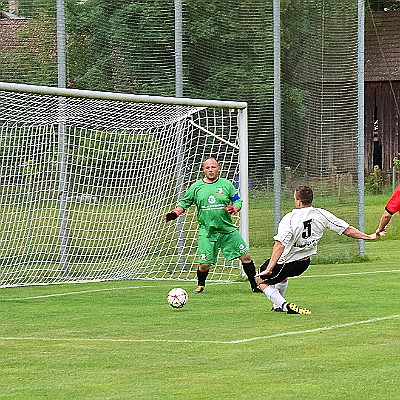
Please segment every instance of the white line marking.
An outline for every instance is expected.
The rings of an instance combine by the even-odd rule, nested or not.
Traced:
[[[108,288],[88,290],[68,292],[43,295],[33,296],[28,297],[8,298],[0,299],[0,303],[2,301],[9,301],[26,300],[46,298],[54,297],[58,297],[71,295],[91,293],[95,292],[112,291],[132,289],[136,289],[156,287],[156,285],[146,285],[142,286],[132,286],[117,288]]]
[[[368,320],[356,321],[343,324],[329,326],[311,329],[299,331],[285,332],[266,336],[250,338],[228,342],[225,343],[243,343],[257,340],[261,340],[279,337],[285,336],[302,334],[307,333],[312,333],[331,330],[346,327],[376,322],[398,318],[400,317],[400,314],[396,314],[394,315],[374,318]]]
[[[385,320],[395,319],[400,317],[400,313],[395,315],[374,318],[368,320],[356,321],[343,324],[328,326],[305,330],[284,332],[271,335],[242,339],[228,341],[210,340],[196,340],[186,339],[188,340],[181,339],[177,340],[169,339],[126,339],[104,338],[61,338],[39,337],[0,337],[0,340],[17,341],[72,341],[116,343],[142,343],[146,342],[157,343],[182,343],[205,344],[240,344],[254,341],[263,340],[287,336],[304,334],[325,331],[347,327],[364,324],[373,323]]]
[[[374,271],[354,272],[344,273],[330,274],[310,275],[304,275],[293,277],[294,278],[309,278],[328,277],[349,276],[354,275],[366,275],[370,274],[387,273],[396,273],[400,272],[400,270],[377,270],[379,271]]]

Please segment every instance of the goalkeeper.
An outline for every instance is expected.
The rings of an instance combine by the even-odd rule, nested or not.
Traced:
[[[198,284],[193,293],[200,293],[204,291],[207,276],[211,265],[216,264],[219,248],[227,260],[231,260],[239,258],[242,263],[243,269],[248,278],[253,292],[261,292],[255,281],[255,268],[247,245],[232,220],[231,215],[235,215],[241,208],[242,202],[236,189],[229,180],[219,177],[220,169],[218,161],[214,158],[208,158],[203,165],[204,178],[197,181],[192,184],[182,198],[178,201],[177,206],[173,211],[167,213],[164,218],[166,222],[177,219],[192,204],[196,204],[199,228],[198,235],[198,258],[199,265],[197,271]]]

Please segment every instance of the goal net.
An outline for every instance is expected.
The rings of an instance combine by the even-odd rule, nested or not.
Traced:
[[[139,96],[0,83],[0,208],[0,287],[8,286],[125,279],[194,279],[196,270],[197,232],[196,208],[192,206],[178,221],[166,224],[163,219],[165,213],[175,207],[177,200],[193,181],[202,177],[202,162],[209,156],[217,157],[221,165],[221,175],[237,185],[246,186],[242,197],[247,197],[246,164],[247,139],[245,103]],[[210,280],[229,282],[242,274],[238,262],[226,262],[221,256],[216,266],[210,272]],[[242,213],[241,231],[246,240],[247,215]]]

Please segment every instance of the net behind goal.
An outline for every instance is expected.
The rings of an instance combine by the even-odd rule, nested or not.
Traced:
[[[247,198],[246,127],[246,103],[203,101],[82,91],[0,83],[0,208],[0,287],[8,286],[119,279],[194,279],[196,270],[197,224],[195,207],[191,207],[177,223],[164,224],[163,214],[176,206],[176,201],[193,181],[201,177],[203,160],[213,154],[221,164],[221,174],[242,188],[242,197]],[[222,281],[235,279],[241,272],[238,263],[226,262],[221,258],[210,274],[211,280]],[[241,232],[247,240],[247,213],[245,207],[241,216]]]

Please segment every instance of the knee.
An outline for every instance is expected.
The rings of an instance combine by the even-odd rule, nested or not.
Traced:
[[[255,281],[260,288],[261,290],[261,287],[259,286],[264,285],[265,285],[263,278],[262,280],[258,275],[256,278],[255,276]]]
[[[264,292],[264,291],[268,286],[268,284],[267,284],[263,282],[264,283],[259,283],[258,286],[261,291]]]
[[[251,262],[252,260],[250,253],[246,253],[246,254],[240,257],[240,261],[243,263],[247,264]]]
[[[210,264],[200,264],[199,266],[199,270],[202,272],[207,272],[209,270],[210,266]]]

